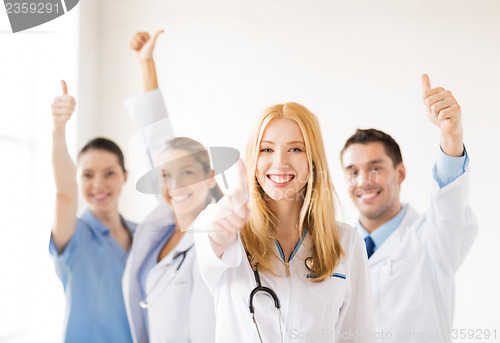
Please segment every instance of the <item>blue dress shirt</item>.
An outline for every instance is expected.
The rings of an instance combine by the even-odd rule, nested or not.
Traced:
[[[469,163],[469,157],[464,147],[464,155],[460,157],[454,157],[447,155],[440,149],[436,163],[433,169],[433,176],[440,188],[442,188],[448,185],[465,172]],[[359,219],[356,225],[356,229],[361,235],[363,239],[370,235],[375,245],[374,249],[374,253],[400,225],[406,213],[407,204],[403,204],[402,208],[398,214],[382,225],[378,228],[374,230],[371,234],[360,224]]]
[[[118,342],[123,343],[132,342],[131,334],[124,303],[122,289],[122,278],[128,254],[111,235],[109,230],[87,209],[77,221],[76,229],[71,239],[61,254],[59,255],[51,237],[49,249],[55,263],[56,272],[63,285],[66,298],[66,308],[64,328],[64,341],[75,343],[86,342],[101,343]],[[135,230],[136,224],[123,220],[132,234]]]

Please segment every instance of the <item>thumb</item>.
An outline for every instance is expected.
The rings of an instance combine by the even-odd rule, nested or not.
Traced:
[[[231,187],[230,191],[231,199],[233,200],[233,204],[238,208],[246,204],[248,200],[249,196],[247,180],[246,172],[245,167],[243,162],[240,158],[235,165],[236,170],[235,171],[235,183],[234,187]]]
[[[422,90],[425,91],[431,89],[431,85],[429,77],[427,74],[422,74],[421,79]]]
[[[158,37],[158,36],[164,32],[164,30],[158,30],[154,35],[152,41],[152,45],[154,46]]]
[[[67,95],[68,94],[66,82],[63,80],[61,80],[61,84],[63,92],[63,95]]]

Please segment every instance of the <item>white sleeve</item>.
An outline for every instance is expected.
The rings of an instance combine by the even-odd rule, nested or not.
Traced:
[[[346,342],[367,343],[375,342],[374,337],[375,332],[371,283],[369,268],[365,245],[362,239],[358,234],[354,233],[351,247],[349,251],[346,251],[346,258],[350,261],[348,271],[346,276],[349,283],[349,290],[339,314],[339,320],[336,326],[336,331],[339,338],[337,342]]]
[[[174,132],[159,88],[126,100],[124,100],[134,124],[136,132],[129,141],[130,166],[131,174],[136,183],[144,175],[157,166],[158,158],[164,147],[166,142],[174,138]],[[161,196],[158,196],[161,203]]]
[[[226,250],[221,259],[213,251],[208,233],[208,228],[206,224],[206,219],[214,209],[215,204],[211,204],[203,211],[202,211],[196,220],[194,227],[195,241],[195,246],[201,274],[211,293],[215,294],[222,278],[227,269],[237,267],[241,264],[244,255],[244,251],[240,237],[230,246]]]
[[[197,261],[195,260],[193,267],[193,286],[191,292],[190,306],[189,331],[190,343],[215,343],[215,311],[213,298],[201,275]]]
[[[478,223],[468,203],[469,175],[469,169],[464,173],[451,183],[440,189],[436,181],[434,187],[429,205],[419,228],[422,232],[424,243],[437,266],[444,272],[454,274],[465,258],[473,243],[478,232]]]
[[[125,102],[137,132],[136,134],[140,134],[143,139],[143,144],[147,144],[151,153],[152,158],[155,163],[166,141],[173,139],[175,136],[161,93],[159,89],[156,89],[128,99]]]

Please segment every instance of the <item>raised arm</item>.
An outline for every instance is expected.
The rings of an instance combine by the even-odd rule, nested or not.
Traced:
[[[243,162],[239,160],[236,165],[228,170],[228,173],[234,175],[236,179],[230,178],[235,181],[235,185],[230,181],[229,195],[226,195],[215,204],[211,204],[203,211],[199,215],[194,224],[194,237],[198,263],[202,277],[213,295],[216,290],[222,277],[228,268],[239,266],[245,257],[245,252],[238,234],[245,224],[250,213],[247,205],[248,193],[245,170]]]
[[[154,50],[156,41],[159,35],[165,31],[162,30],[158,30],[151,39],[150,35],[146,32],[137,32],[132,38],[129,45],[130,47],[135,53],[140,63],[143,81],[143,86],[145,93],[158,88],[158,83],[156,69],[153,57]]]
[[[152,39],[147,32],[137,32],[131,39],[129,45],[136,55],[141,66],[144,88],[144,93],[132,98],[126,99],[125,103],[132,119],[137,132],[131,139],[132,150],[142,152],[139,154],[134,154],[131,158],[133,161],[133,175],[142,175],[152,169],[156,164],[161,153],[165,146],[165,142],[175,138],[173,130],[158,84],[155,65],[153,58],[153,54],[157,37],[164,31],[160,30],[155,33]],[[159,193],[157,196],[159,203],[165,202]],[[155,179],[150,186],[154,188],[158,185]]]
[[[455,273],[465,258],[477,234],[478,228],[477,221],[468,203],[469,175],[467,170],[468,156],[463,144],[463,132],[461,107],[450,91],[440,87],[432,88],[428,77],[425,73],[422,77],[423,98],[429,118],[441,131],[441,152],[438,156],[434,170],[434,177],[438,185],[432,195],[422,226],[422,236],[428,249],[436,264],[444,273]]]
[[[63,91],[63,95],[55,98],[52,105],[53,125],[52,163],[56,189],[56,201],[54,223],[52,229],[52,239],[59,253],[61,253],[69,242],[75,231],[76,225],[77,204],[78,196],[76,178],[76,167],[69,154],[67,147],[65,134],[66,128],[66,124],[74,111],[76,103],[73,97],[67,94],[67,87],[65,81],[61,81]]]

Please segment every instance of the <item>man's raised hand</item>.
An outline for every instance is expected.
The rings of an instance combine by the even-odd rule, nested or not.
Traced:
[[[427,74],[423,74],[421,79],[423,94],[423,99],[427,112],[429,118],[431,122],[441,129],[441,148],[447,155],[454,156],[461,156],[463,153],[463,129],[461,119],[461,108],[457,101],[453,96],[451,92],[441,87],[431,88],[431,84]]]

